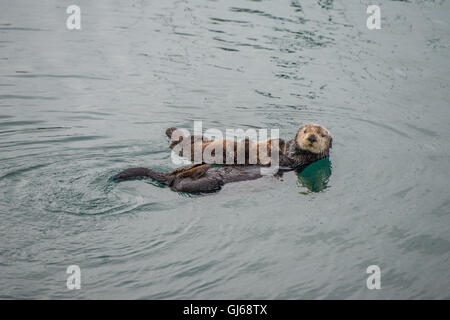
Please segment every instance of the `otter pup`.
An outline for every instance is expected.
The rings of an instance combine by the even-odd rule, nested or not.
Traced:
[[[115,181],[120,181],[146,177],[151,178],[160,183],[170,187],[174,190],[191,193],[202,193],[218,191],[226,183],[257,179],[262,177],[261,168],[266,167],[271,163],[260,163],[253,165],[248,164],[242,165],[211,166],[211,164],[200,163],[181,167],[168,172],[158,172],[145,168],[133,168],[127,169],[111,178]],[[281,167],[276,174],[280,175],[285,171],[289,171],[293,170],[300,172],[311,163],[329,156],[329,151],[332,146],[332,138],[328,131],[322,126],[315,124],[308,124],[301,127],[294,138],[286,143],[281,139],[278,140],[279,163]],[[188,136],[179,139],[171,144],[171,149],[183,140],[191,144],[193,149],[193,141],[211,142],[202,136]],[[170,128],[166,130],[166,134],[171,138],[175,128]],[[273,143],[269,138],[265,143]],[[245,142],[247,146],[249,142]],[[233,149],[236,153],[236,148]]]

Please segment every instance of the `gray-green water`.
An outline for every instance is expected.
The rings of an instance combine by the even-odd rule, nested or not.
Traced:
[[[202,1],[45,1],[3,0],[0,5],[0,298],[286,298],[290,299],[357,298],[450,298],[450,199],[449,195],[450,73],[450,1],[381,1],[382,30],[368,30],[366,25],[368,1]],[[164,131],[169,126],[191,128],[194,120],[203,120],[203,128],[279,128],[282,137],[291,138],[301,124],[314,121],[327,127],[335,138],[329,165],[323,162],[300,177],[288,173],[282,181],[271,177],[228,185],[217,194],[190,198],[144,180],[114,184],[107,179],[125,167],[145,166],[161,170],[173,168]],[[71,3],[81,6],[81,30],[66,30],[66,9]],[[71,291],[66,288],[66,267],[76,264],[81,268],[81,289]],[[366,267],[377,264],[381,269],[381,290],[370,290],[366,286]]]

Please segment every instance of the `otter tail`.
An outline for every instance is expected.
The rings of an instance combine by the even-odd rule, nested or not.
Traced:
[[[153,170],[145,168],[140,167],[138,168],[129,168],[119,173],[112,177],[113,182],[114,181],[120,181],[129,180],[146,177],[156,180],[158,183],[167,184],[167,179],[165,174],[160,172],[157,172]]]

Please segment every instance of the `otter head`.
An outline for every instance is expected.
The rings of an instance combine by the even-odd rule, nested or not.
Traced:
[[[320,155],[328,156],[329,150],[332,146],[332,138],[328,130],[321,126],[317,124],[307,124],[299,128],[294,140],[296,149],[299,153],[304,152],[309,152]]]

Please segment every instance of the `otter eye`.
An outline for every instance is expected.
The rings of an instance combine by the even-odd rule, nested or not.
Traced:
[[[304,132],[305,134],[307,130],[305,128]]]
[[[325,134],[321,134],[321,137],[325,137]]]

